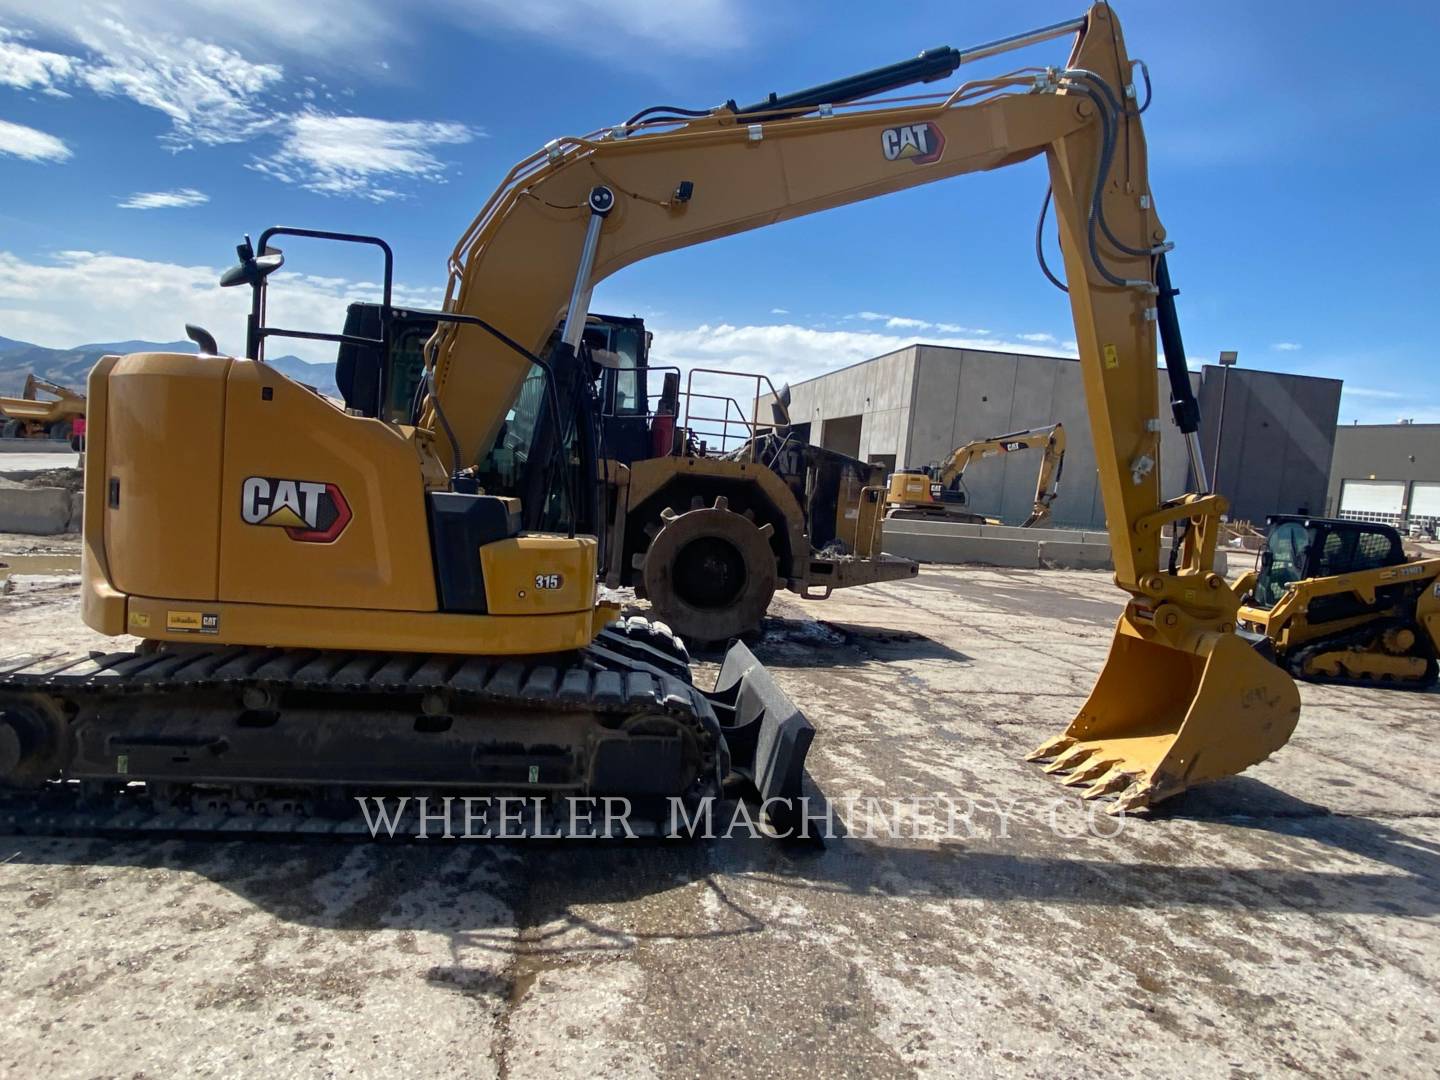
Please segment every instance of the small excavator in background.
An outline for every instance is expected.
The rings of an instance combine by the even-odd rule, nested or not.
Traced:
[[[965,471],[972,461],[997,458],[1005,454],[1038,448],[1043,450],[1031,514],[1021,523],[1021,527],[1043,526],[1050,518],[1051,506],[1058,494],[1066,446],[1063,424],[1057,422],[1050,426],[1024,430],[971,442],[954,450],[943,466],[937,463],[921,469],[897,471],[889,478],[886,499],[887,519],[945,520],[973,524],[1000,525],[1004,522],[968,510],[969,496],[964,484]]]
[[[1406,555],[1400,533],[1389,525],[1341,519],[1280,515],[1269,517],[1266,544],[1258,556],[1258,568],[1242,575],[1231,587],[1242,599],[1239,617],[1240,632],[1272,650],[1274,658],[1294,676],[1310,680],[1420,689],[1435,685],[1440,645],[1440,558],[1416,559]]]
[[[233,828],[232,813],[280,832],[325,805],[388,792],[513,796],[547,806],[560,796],[627,797],[674,805],[737,789],[792,810],[813,729],[741,642],[729,649],[714,690],[694,687],[684,648],[665,628],[626,620],[597,592],[598,542],[578,524],[599,521],[600,441],[576,402],[592,383],[581,348],[594,285],[636,260],[954,176],[1044,159],[1057,223],[1066,282],[1041,266],[1068,293],[1118,587],[1129,595],[1095,686],[1065,731],[1027,755],[1082,795],[1133,811],[1262,761],[1290,739],[1301,706],[1294,681],[1235,634],[1239,598],[1212,568],[1226,502],[1206,481],[1198,422],[1141,123],[1150,83],[1105,2],[1072,19],[969,49],[946,48],[811,89],[701,110],[658,105],[588,136],[554,139],[513,167],[456,244],[439,328],[427,344],[418,421],[392,422],[376,407],[357,416],[266,364],[265,340],[285,336],[378,346],[381,388],[391,353],[393,252],[379,237],[296,228],[268,228],[221,282],[252,289],[244,357],[218,356],[213,336],[191,327],[201,352],[105,356],[90,373],[80,609],[99,634],[138,636],[141,647],[103,655],[42,653],[0,659],[0,800],[14,806],[13,827],[60,822],[112,829],[117,800],[162,828]],[[289,329],[266,324],[266,279],[283,265],[281,237],[361,244],[383,256],[382,299],[376,336]],[[1199,490],[1167,501],[1160,492],[1157,342],[1163,347],[1172,407]],[[964,64],[1066,36],[1073,42],[1063,67],[1029,67],[897,98],[893,90],[947,78]],[[1171,558],[1161,558],[1163,532],[1182,530]]]

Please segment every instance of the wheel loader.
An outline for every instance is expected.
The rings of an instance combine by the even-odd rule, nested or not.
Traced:
[[[696,689],[671,634],[648,624],[610,625],[615,610],[596,594],[598,541],[574,523],[598,520],[598,438],[577,398],[591,383],[579,357],[594,284],[637,260],[894,191],[1040,157],[1046,162],[1076,340],[1119,588],[1129,595],[1095,686],[1066,730],[1029,754],[1060,780],[1120,811],[1139,809],[1262,760],[1286,742],[1300,715],[1295,683],[1235,633],[1240,597],[1211,569],[1226,500],[1208,488],[1167,258],[1170,247],[1148,178],[1137,74],[1112,9],[1100,2],[1076,18],[969,49],[946,48],[806,90],[701,110],[656,106],[585,136],[554,139],[514,166],[451,253],[442,322],[427,347],[418,423],[386,420],[380,398],[392,347],[392,251],[381,238],[296,228],[268,228],[221,282],[252,289],[244,357],[223,356],[197,327],[201,355],[154,353],[104,357],[91,372],[80,613],[97,633],[140,637],[141,647],[98,656],[12,657],[0,665],[0,784],[7,801],[34,799],[19,821],[115,825],[114,804],[129,803],[161,828],[235,814],[288,823],[322,805],[378,791],[696,800],[734,783],[788,807],[813,730],[741,643],[731,648],[714,691]],[[278,242],[293,237],[366,244],[383,258],[381,317],[374,337],[268,325],[265,280],[283,264]],[[377,347],[381,358],[373,415],[354,415],[265,364],[266,340],[289,335]],[[1198,491],[1168,501],[1160,497],[1157,336]],[[950,89],[893,92],[950,78],[964,64],[1062,38],[1072,41],[1064,63],[972,79]],[[1179,524],[1184,539],[1162,564],[1161,532]]]
[[[1058,494],[1066,446],[1063,424],[1057,423],[970,442],[953,451],[943,465],[936,463],[922,469],[896,471],[889,479],[886,497],[886,518],[959,521],[966,523],[999,525],[1003,522],[967,510],[970,500],[964,484],[965,471],[972,461],[996,458],[1006,454],[1037,448],[1043,450],[1032,509],[1020,527],[1042,526],[1050,519],[1051,507]]]
[[[682,388],[679,368],[650,365],[651,334],[641,319],[591,313],[586,320],[577,359],[590,385],[575,388],[573,411],[584,410],[600,445],[602,489],[594,509],[599,519],[580,521],[579,529],[598,534],[601,574],[608,588],[631,586],[661,620],[693,647],[758,636],[772,596],[781,587],[808,600],[827,599],[836,588],[914,578],[919,564],[882,551],[883,467],[792,438],[783,403],[776,406],[781,415],[761,419],[755,409],[763,389],[778,403],[783,398],[763,375],[703,369],[688,371]],[[391,419],[412,422],[424,399],[414,393],[424,377],[423,345],[439,325],[439,313],[410,310],[393,314],[389,323],[396,345],[387,369],[384,411]],[[341,344],[336,377],[348,409],[364,414],[374,400],[379,360],[375,349]],[[382,316],[377,304],[353,303],[347,313],[347,334],[374,333]],[[531,527],[545,526],[539,502]]]
[[[1440,560],[1407,557],[1399,531],[1385,524],[1278,514],[1269,518],[1266,545],[1258,556],[1258,568],[1241,576],[1231,587],[1243,599],[1239,614],[1241,632],[1273,652],[1274,659],[1296,677],[1311,680],[1422,689],[1435,685],[1440,644]]]

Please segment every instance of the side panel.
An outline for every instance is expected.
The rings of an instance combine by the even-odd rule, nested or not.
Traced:
[[[225,412],[226,379],[232,360],[181,354],[140,354],[120,358],[109,371],[105,426],[90,439],[103,444],[104,475],[87,476],[87,499],[92,505],[98,491],[104,496],[104,547],[110,583],[123,593],[199,600],[216,598],[219,533],[219,485]]]
[[[376,610],[435,611],[437,604],[420,462],[408,432],[373,419],[351,416],[261,363],[236,359],[229,375],[224,426],[224,475],[219,497],[220,537],[219,599],[232,602]]]
[[[478,550],[485,583],[488,610],[493,615],[540,615],[587,612],[594,603],[597,553],[597,541],[592,537],[582,536],[571,539],[559,535],[531,534],[488,543]]]

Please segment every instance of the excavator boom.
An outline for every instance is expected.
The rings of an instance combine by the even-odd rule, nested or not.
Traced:
[[[869,103],[840,89],[776,98],[741,111],[724,106],[698,118],[657,109],[590,136],[556,139],[514,168],[454,249],[447,302],[462,313],[487,312],[509,336],[538,349],[558,316],[584,310],[593,285],[638,259],[949,177],[995,169],[1042,155],[1047,162],[1118,586],[1131,595],[1093,694],[1065,733],[1032,755],[1089,795],[1118,794],[1117,806],[1133,809],[1262,760],[1286,742],[1298,719],[1300,698],[1292,682],[1234,635],[1239,600],[1213,568],[1217,530],[1227,502],[1208,489],[1198,445],[1198,409],[1190,387],[1166,259],[1169,246],[1150,185],[1134,71],[1117,20],[1107,4],[1097,2],[1084,17],[977,50],[986,57],[1032,41],[1074,33],[1074,45],[1063,68],[1026,69],[970,82],[921,104]],[[458,456],[465,460],[491,444],[527,369],[463,325],[444,341],[434,375],[434,402],[450,416]],[[1163,343],[1175,420],[1185,437],[1200,492],[1167,501],[1160,492],[1160,418],[1155,414],[1157,334]],[[1161,566],[1161,537],[1168,526],[1182,537],[1173,564]],[[961,50],[953,58],[957,67],[977,54]]]

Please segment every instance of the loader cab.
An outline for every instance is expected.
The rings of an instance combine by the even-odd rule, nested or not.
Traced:
[[[1392,527],[1374,523],[1289,515],[1274,515],[1267,520],[1269,530],[1252,596],[1255,606],[1270,609],[1283,597],[1289,586],[1299,581],[1357,573],[1398,565],[1406,561],[1400,534]]]

